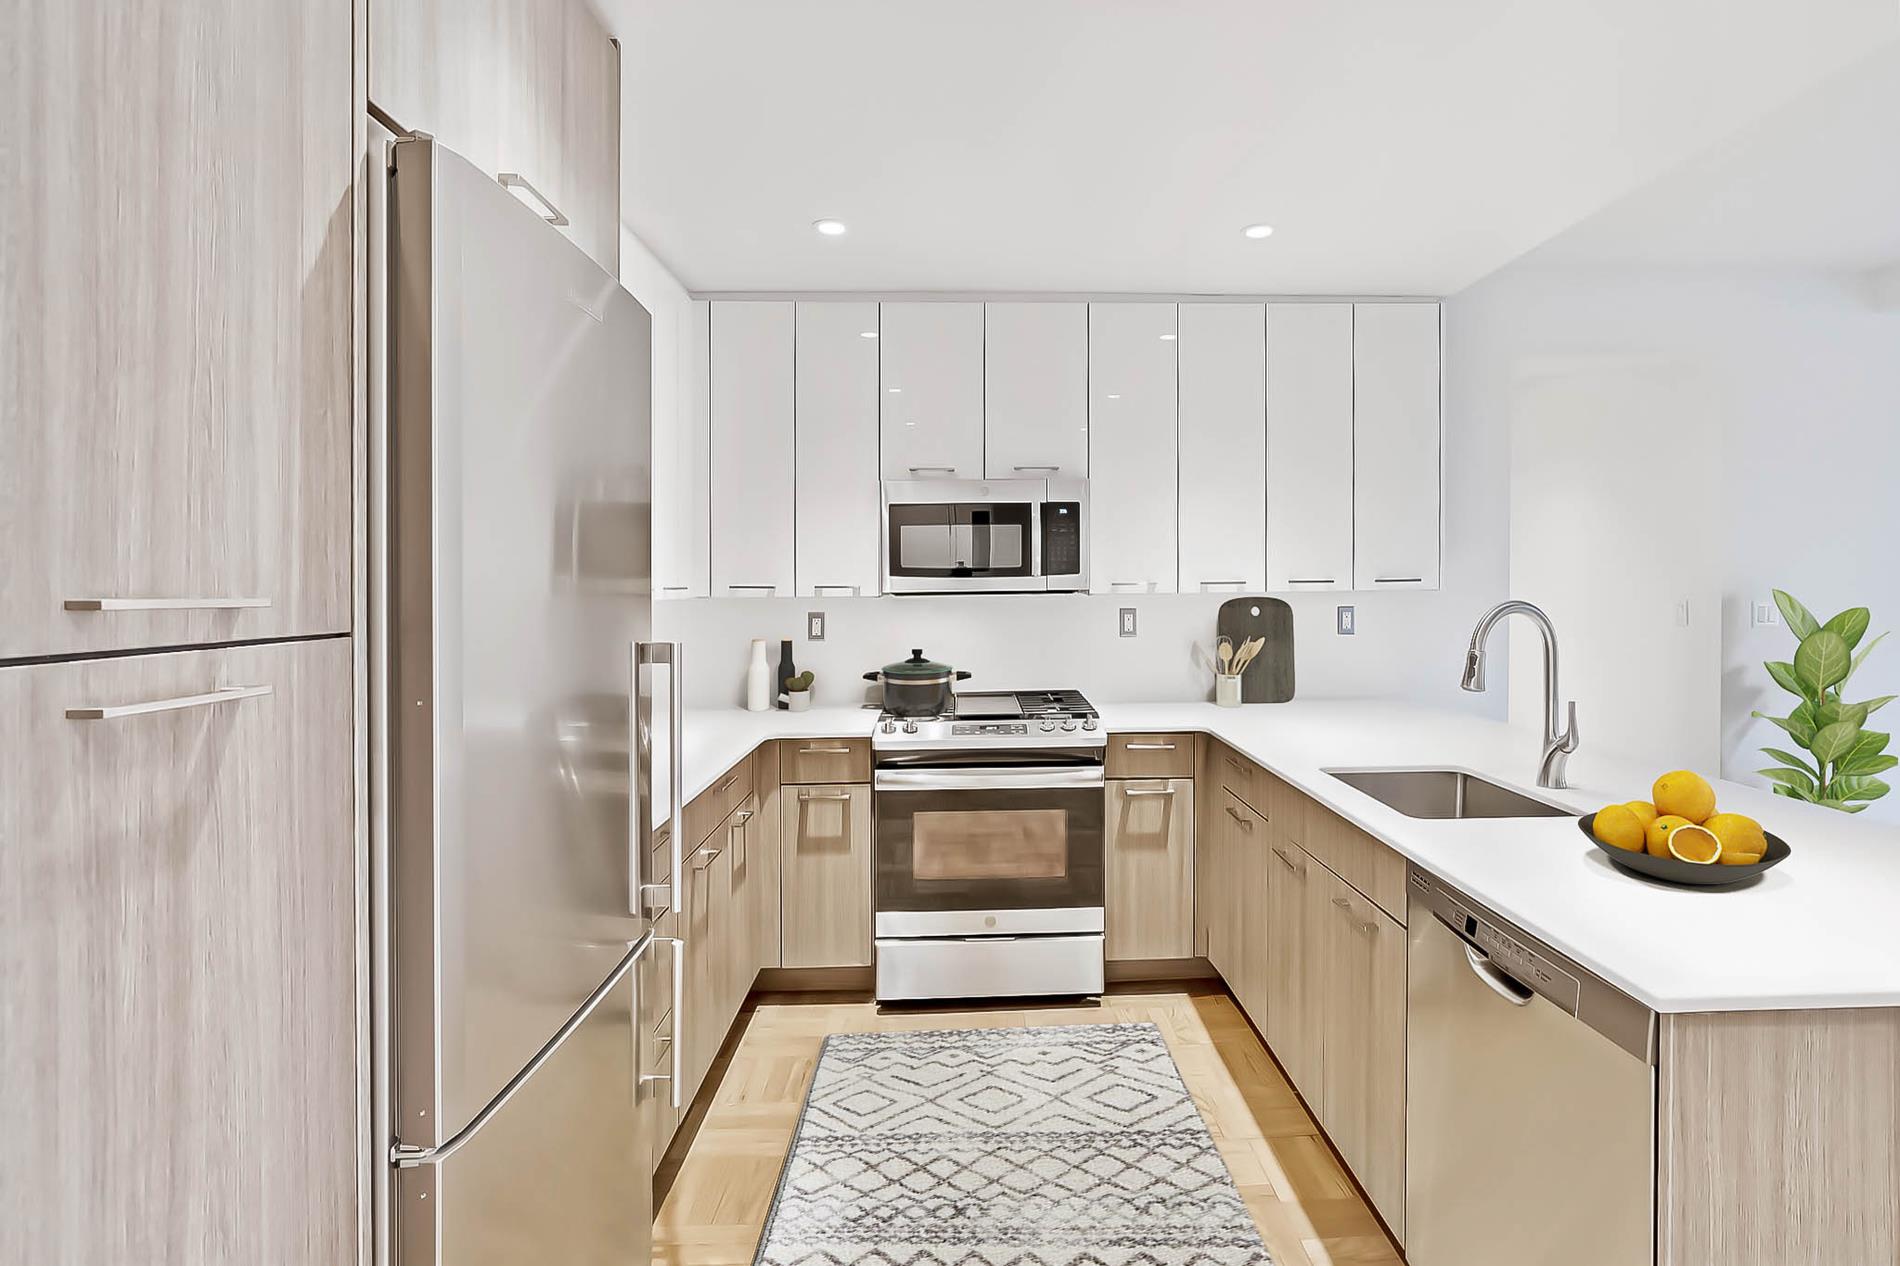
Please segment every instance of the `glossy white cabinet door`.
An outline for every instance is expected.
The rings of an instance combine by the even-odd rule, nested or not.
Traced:
[[[1440,365],[1439,306],[1434,303],[1363,303],[1354,305],[1355,461],[1354,576],[1357,589],[1438,588],[1440,560]]]
[[[860,337],[863,331],[877,329],[878,305],[874,302],[801,302],[796,305],[795,550],[797,593],[802,596],[870,596],[878,593],[880,512],[878,441],[879,399],[879,355],[877,341]]]
[[[1175,593],[1177,558],[1176,340],[1162,337],[1176,333],[1176,306],[1162,303],[1103,303],[1089,306],[1091,586],[1098,593]]]
[[[1182,592],[1244,592],[1259,589],[1265,582],[1266,372],[1265,305],[1243,303],[1178,304],[1179,548],[1179,584]]]
[[[680,312],[676,343],[677,408],[671,416],[654,416],[655,476],[653,494],[653,535],[656,597],[673,599],[710,596],[710,531],[709,302],[694,301]]]
[[[990,303],[985,306],[985,473],[987,478],[1087,478],[1090,464],[1089,407],[1089,305],[1078,303]]]
[[[1353,587],[1353,305],[1345,303],[1269,304],[1267,332],[1267,586],[1270,590],[1302,592]]]
[[[881,468],[885,479],[982,478],[984,435],[984,312],[982,303],[881,303],[877,332],[881,363]]]
[[[711,310],[711,586],[715,595],[751,597],[790,596],[794,591],[793,516],[794,305],[790,302],[714,301]]]

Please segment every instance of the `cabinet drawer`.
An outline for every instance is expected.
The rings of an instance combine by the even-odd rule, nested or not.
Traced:
[[[1112,779],[1141,778],[1191,778],[1193,773],[1193,739],[1191,735],[1167,733],[1113,734],[1108,738],[1106,775]]]
[[[1267,782],[1270,776],[1251,761],[1225,745],[1217,742],[1212,744],[1210,757],[1218,785],[1264,817],[1268,815]]]
[[[1308,798],[1301,796],[1303,811],[1296,820],[1300,834],[1290,835],[1306,852],[1378,906],[1402,926],[1406,916],[1406,864],[1403,857],[1341,817]]]
[[[688,803],[685,813],[687,835],[683,843],[684,850],[689,852],[698,847],[737,808],[753,793],[753,763],[749,756],[725,772],[705,791]]]
[[[1107,785],[1106,830],[1106,955],[1109,960],[1189,958],[1194,953],[1195,852],[1193,780],[1181,778],[1169,780],[1110,780]]]
[[[865,783],[871,780],[871,751],[869,739],[815,739],[781,740],[779,744],[780,779],[783,784]]]

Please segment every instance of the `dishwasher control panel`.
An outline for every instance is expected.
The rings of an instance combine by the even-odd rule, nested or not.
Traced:
[[[1486,954],[1496,966],[1525,986],[1534,990],[1572,1014],[1576,1014],[1579,998],[1579,980],[1506,932],[1480,917],[1468,913],[1464,915],[1464,929],[1454,928]]]

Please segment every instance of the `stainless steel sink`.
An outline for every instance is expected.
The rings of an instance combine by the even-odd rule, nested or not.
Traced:
[[[1331,769],[1324,772],[1408,816],[1423,819],[1513,818],[1570,816],[1573,811],[1521,793],[1466,771],[1454,769]]]

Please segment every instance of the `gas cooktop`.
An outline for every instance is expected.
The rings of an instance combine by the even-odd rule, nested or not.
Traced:
[[[1052,690],[1048,691],[972,692],[955,695],[953,710],[933,717],[904,718],[881,712],[873,737],[874,749],[926,746],[941,748],[971,747],[1106,746],[1095,709],[1078,690]]]

